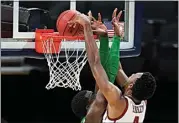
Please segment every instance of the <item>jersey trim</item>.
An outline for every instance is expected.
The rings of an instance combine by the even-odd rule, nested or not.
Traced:
[[[132,100],[132,102],[136,105],[141,105],[143,101],[140,101],[140,103],[136,103],[133,98],[132,98],[128,96],[127,97]]]
[[[126,106],[124,110],[121,115],[116,118],[110,118],[108,114],[108,109],[107,112],[107,117],[105,118],[108,118],[110,120],[115,122],[115,121],[120,119],[124,116],[127,111],[128,107],[128,101],[125,97],[126,105]]]

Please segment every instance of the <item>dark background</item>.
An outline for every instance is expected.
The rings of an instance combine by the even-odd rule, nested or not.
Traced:
[[[141,55],[138,57],[121,59],[122,64],[125,72],[129,75],[136,72],[143,71],[148,71],[152,73],[156,78],[157,82],[157,89],[155,94],[153,98],[148,101],[147,113],[146,114],[145,122],[165,122],[172,123],[177,122],[178,106],[177,107],[178,101],[178,51],[178,2],[143,2],[144,6],[143,18],[142,47]],[[10,123],[14,122],[18,123],[19,122],[71,122],[75,123],[81,121],[77,118],[76,118],[72,112],[70,105],[72,98],[77,92],[70,90],[72,89],[57,88],[50,90],[46,90],[45,86],[48,82],[49,79],[47,71],[41,72],[33,70],[27,75],[2,75],[2,92],[2,118]],[[93,90],[95,82],[90,71],[88,64],[87,64],[82,71],[80,78],[81,84],[84,89]],[[35,7],[41,7],[44,9],[49,9],[47,3],[43,5],[37,3]],[[2,4],[10,4],[12,3],[5,2]]]

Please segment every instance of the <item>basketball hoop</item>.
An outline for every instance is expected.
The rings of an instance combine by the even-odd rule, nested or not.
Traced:
[[[41,29],[37,29],[36,31],[35,40],[35,46],[36,52],[41,53],[43,53],[48,63],[50,78],[49,82],[46,86],[46,89],[52,89],[56,87],[72,88],[72,89],[77,91],[82,89],[81,88],[80,81],[79,79],[80,73],[87,61],[87,57],[86,55],[85,48],[79,50],[79,48],[68,48],[67,46],[70,42],[73,46],[73,43],[84,41],[84,36],[59,36],[59,34],[53,32],[55,31],[50,29],[45,30]],[[61,47],[63,44],[63,49],[64,53],[65,61],[61,61],[60,59],[60,55]]]

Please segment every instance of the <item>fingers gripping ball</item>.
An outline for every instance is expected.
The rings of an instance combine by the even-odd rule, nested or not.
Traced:
[[[66,10],[68,11],[64,11],[63,14],[62,12],[58,18],[56,23],[56,27],[60,35],[65,36],[76,36],[80,34],[82,33],[80,32],[84,29],[83,28],[80,24],[76,24],[76,26],[70,27],[69,26],[68,22],[72,20],[76,17],[79,12],[75,10]]]

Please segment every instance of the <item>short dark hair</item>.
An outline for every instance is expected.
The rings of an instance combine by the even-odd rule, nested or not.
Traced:
[[[77,117],[81,118],[85,117],[86,113],[87,115],[87,111],[91,98],[92,100],[93,94],[93,92],[92,91],[84,90],[82,91],[81,91],[74,96],[72,100],[71,105],[72,110]]]
[[[137,79],[135,83],[132,88],[132,97],[133,97],[138,100],[143,101],[141,100],[146,100],[152,97],[156,89],[156,81],[154,77],[153,77],[151,73],[147,72],[146,72],[140,77],[142,78]]]

